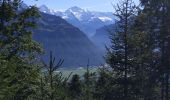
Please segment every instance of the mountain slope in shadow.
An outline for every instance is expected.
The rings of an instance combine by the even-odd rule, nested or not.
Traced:
[[[84,33],[77,28],[67,22],[63,19],[59,17],[56,16],[43,13],[40,14],[42,15],[41,20],[40,18],[38,22],[39,26],[38,29],[34,31],[35,33],[35,35],[33,36],[35,40],[42,44],[45,52],[45,54],[42,58],[46,61],[48,61],[49,56],[48,56],[50,51],[52,51],[54,56],[58,59],[64,59],[64,63],[63,66],[68,67],[82,67],[87,65],[88,59],[90,60],[90,65],[95,66],[101,65],[104,62],[101,51],[92,43]]]

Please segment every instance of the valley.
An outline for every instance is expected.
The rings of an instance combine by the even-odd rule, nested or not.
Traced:
[[[114,16],[112,16],[112,13],[108,12],[97,12],[87,11],[82,9],[78,7],[72,7],[67,10],[64,12],[54,11],[49,9],[45,6],[44,5],[39,7],[39,8],[41,12],[41,19],[39,19],[38,24],[38,29],[34,30],[35,34],[33,36],[35,40],[41,44],[44,50],[44,54],[41,58],[45,61],[48,61],[48,56],[50,51],[52,51],[57,60],[62,59],[64,60],[63,67],[74,67],[85,66],[87,65],[87,61],[90,60],[91,61],[90,65],[93,66],[100,66],[100,65],[105,63],[104,59],[106,48],[105,50],[105,45],[109,45],[109,35],[106,29],[102,27],[108,27],[105,25],[109,25],[108,26],[115,21]],[[102,30],[104,31],[99,31]]]

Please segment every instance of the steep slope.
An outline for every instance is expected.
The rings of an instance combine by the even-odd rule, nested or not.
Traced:
[[[115,25],[114,24],[110,24],[112,25],[105,26],[98,29],[97,29],[95,34],[92,38],[93,43],[99,48],[103,51],[104,54],[106,50],[105,46],[106,48],[106,46],[109,47],[111,43],[110,39],[110,35],[113,34],[114,34],[115,30]]]
[[[46,62],[50,51],[53,51],[54,56],[58,59],[64,59],[64,65],[62,66],[69,67],[75,67],[86,66],[87,64],[88,58],[90,61],[90,65],[99,65],[103,63],[103,59],[101,55],[101,53],[97,47],[93,45],[93,43],[89,40],[87,36],[77,28],[68,23],[64,20],[62,18],[47,14],[43,13],[42,12],[42,17],[39,21],[39,26],[38,30],[35,30],[35,32],[34,39],[41,43],[42,43],[43,46],[45,51],[45,56],[42,58],[44,58]]]

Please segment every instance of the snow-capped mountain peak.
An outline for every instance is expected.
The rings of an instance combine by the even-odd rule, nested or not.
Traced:
[[[68,9],[68,10],[72,12],[81,12],[81,13],[85,11],[79,7],[75,6]]]
[[[48,8],[47,6],[43,5],[39,7],[40,11],[46,13],[54,15],[59,16],[67,21],[71,24],[77,27],[84,32],[88,34],[86,35],[90,37],[95,34],[96,30],[97,29],[106,25],[109,25],[114,23],[115,22],[115,18],[111,12],[96,12],[82,9],[82,8],[75,6],[70,8],[66,10],[61,12],[62,11],[55,11]]]
[[[43,5],[39,7],[39,10],[42,12],[46,13],[51,14],[51,10],[45,5]]]
[[[82,19],[84,13],[85,14],[86,13],[85,10],[82,9],[76,6],[75,6],[73,7],[72,7],[67,10],[66,9],[66,13],[71,13],[79,20],[83,20],[83,17]]]
[[[101,17],[97,17],[104,22],[111,21],[113,21],[113,19],[109,17],[105,16]]]

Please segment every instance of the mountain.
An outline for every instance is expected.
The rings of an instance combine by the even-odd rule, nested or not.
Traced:
[[[106,47],[110,47],[111,43],[110,38],[111,34],[114,34],[115,30],[115,25],[114,24],[110,24],[112,25],[105,26],[98,29],[97,29],[95,34],[92,38],[91,40],[92,40],[95,45],[103,51],[104,54],[106,52],[106,48],[104,47],[108,46]]]
[[[53,10],[52,12],[47,6],[43,5],[39,7],[39,10],[44,13],[51,14],[52,14]]]
[[[68,67],[75,67],[86,66],[89,58],[90,62],[90,65],[99,65],[103,63],[103,59],[101,54],[102,54],[100,50],[92,43],[84,33],[77,28],[70,24],[66,21],[60,17],[44,13],[41,13],[41,20],[40,18],[38,22],[39,28],[36,30],[34,30],[35,34],[33,38],[37,41],[43,45],[45,52],[45,56],[44,54],[43,59],[47,62],[49,57],[48,56],[50,51],[53,51],[54,56],[58,59],[64,59],[64,63],[63,66]]]
[[[71,24],[77,27],[84,32],[87,36],[91,38],[95,33],[97,31],[95,30],[106,25],[109,25],[114,23],[115,22],[115,18],[111,12],[97,12],[85,10],[75,6],[68,9],[62,12],[63,11],[57,11],[51,10],[47,7],[44,5],[39,7],[40,11],[45,13],[54,15],[59,16],[67,21]]]

